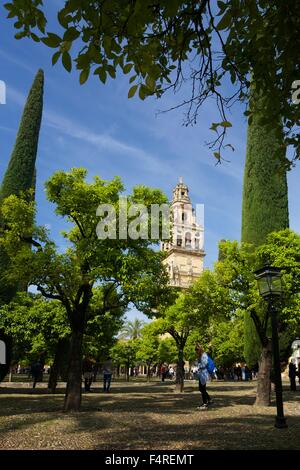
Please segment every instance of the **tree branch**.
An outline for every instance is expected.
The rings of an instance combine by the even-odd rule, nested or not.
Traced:
[[[254,310],[252,309],[250,313],[250,315],[254,323],[259,337],[262,345],[263,346],[265,345],[267,340],[266,336],[266,332],[258,316]]]
[[[52,292],[47,292],[41,285],[37,285],[37,289],[43,296],[47,298],[52,299],[60,300],[62,302],[63,300],[61,296],[57,294],[53,294]]]

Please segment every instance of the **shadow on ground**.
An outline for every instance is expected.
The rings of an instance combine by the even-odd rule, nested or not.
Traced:
[[[195,382],[187,383],[185,393],[175,393],[171,383],[127,384],[114,382],[111,393],[103,393],[101,388],[96,386],[91,393],[83,393],[81,413],[62,413],[64,389],[59,389],[57,394],[52,395],[44,388],[31,389],[2,387],[0,391],[0,448],[59,448],[114,449],[270,449],[291,449],[300,448],[300,392],[290,392],[288,386],[284,386],[284,397],[288,423],[288,429],[274,429],[276,410],[273,402],[271,407],[253,407],[256,383],[249,383],[214,382],[209,385],[209,391],[214,401],[211,407],[205,411],[197,411],[196,406],[200,404],[200,395]],[[40,436],[38,446],[33,436]]]

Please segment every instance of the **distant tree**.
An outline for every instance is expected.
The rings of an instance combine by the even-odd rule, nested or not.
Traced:
[[[118,294],[116,289],[112,289],[109,285],[105,287],[99,286],[93,289],[93,296],[91,301],[89,318],[84,339],[84,354],[94,357],[97,363],[102,362],[106,359],[112,346],[116,343],[118,334],[124,323],[124,315],[126,311],[126,307],[121,304],[118,308]],[[104,316],[102,312],[104,298],[106,298],[106,311]],[[107,295],[106,290],[109,289],[109,294]],[[109,305],[113,306],[109,311]]]
[[[39,360],[43,363],[54,359],[54,367],[56,362],[55,359],[57,352],[69,338],[71,331],[68,322],[66,312],[61,303],[55,300],[47,301],[41,295],[37,295],[24,293],[19,293],[9,304],[0,306],[0,327],[13,339],[13,355],[12,359],[14,362]]]
[[[145,324],[145,322],[144,321],[137,318],[136,318],[132,321],[126,321],[121,331],[120,337],[123,338],[136,339],[142,336],[142,330]]]
[[[171,337],[166,337],[161,339],[158,346],[158,360],[160,364],[164,363],[171,364],[176,362],[177,358],[177,349],[176,344],[173,338],[170,336]]]
[[[154,327],[154,330],[151,322],[142,329],[140,338],[138,339],[137,346],[136,359],[142,363],[147,365],[147,380],[150,381],[151,375],[151,369],[154,365],[158,363],[159,337]]]
[[[137,340],[129,340],[127,341],[123,340],[119,340],[110,350],[110,355],[114,363],[120,366],[125,366],[126,372],[126,380],[129,381],[130,379],[130,369],[133,369],[136,363],[137,357],[136,357],[138,345]]]
[[[236,315],[230,320],[218,322],[219,321],[214,322],[213,329],[213,336],[211,339],[211,346],[213,353],[213,358],[218,368],[222,367],[230,367],[237,362],[244,362],[244,320],[242,312],[236,312]],[[251,368],[254,364],[248,364]]]

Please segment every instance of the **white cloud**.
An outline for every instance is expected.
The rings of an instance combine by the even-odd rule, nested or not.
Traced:
[[[7,54],[6,52],[1,49],[0,50],[0,56],[6,60],[28,71],[34,73],[32,74],[36,73],[36,71],[35,69],[24,62],[20,60],[15,58],[15,56],[10,55],[12,54]]]
[[[115,138],[108,134],[100,133],[90,130],[79,124],[67,118],[52,111],[46,110],[44,114],[44,123],[49,127],[53,128],[66,135],[92,145],[97,148],[104,149],[109,151],[123,154],[130,158],[134,159],[137,165],[144,165],[148,171],[157,172],[167,174],[172,174],[173,170],[171,166],[166,164],[159,158],[136,146],[130,145],[120,140]]]
[[[132,158],[137,166],[141,165],[148,171],[161,174],[173,174],[173,168],[157,157],[136,146],[130,145],[120,140],[115,138],[108,134],[100,133],[90,130],[66,117],[46,108],[43,114],[43,123],[47,126],[56,130],[70,137],[75,138],[83,142],[94,146],[97,148],[104,149],[113,152],[124,154],[128,158]],[[11,86],[8,89],[9,98],[19,106],[24,106],[26,96]]]

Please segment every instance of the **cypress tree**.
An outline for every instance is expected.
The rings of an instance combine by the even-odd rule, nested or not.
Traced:
[[[248,126],[246,160],[244,174],[242,217],[242,231],[241,242],[253,244],[253,249],[264,243],[269,233],[287,228],[289,224],[288,201],[288,192],[286,171],[282,163],[285,156],[285,148],[283,147],[282,128],[280,124],[275,128],[271,129],[263,123],[268,118],[264,114],[264,98],[254,88],[252,83],[250,106],[253,112],[252,119]],[[270,344],[261,345],[253,320],[249,315],[245,315],[244,325],[245,329],[245,345],[244,352],[247,363],[251,365],[259,361],[261,374],[258,378],[258,390],[256,403],[262,405],[269,404],[271,353]]]
[[[39,134],[42,115],[43,103],[44,74],[42,70],[39,70],[35,78],[27,99],[24,109],[19,128],[14,148],[6,171],[2,183],[0,190],[0,202],[5,198],[12,194],[18,194],[31,188],[34,180],[35,166],[38,144]]]
[[[39,134],[42,116],[43,102],[44,74],[41,68],[37,73],[27,99],[24,109],[19,128],[14,148],[0,188],[0,204],[4,199],[12,194],[18,195],[32,188],[35,189],[35,165],[37,153]],[[6,275],[9,270],[10,261],[8,256],[3,247],[0,247],[0,303],[7,303],[14,297],[19,286],[15,285],[8,281]],[[0,365],[0,382],[6,374],[9,364],[5,366]]]
[[[252,121],[248,126],[246,160],[244,172],[243,198],[242,215],[242,242],[250,243],[257,247],[266,241],[266,236],[273,231],[278,231],[289,227],[288,201],[288,195],[286,171],[283,167],[282,162],[284,158],[279,158],[285,156],[285,150],[283,147],[282,131],[281,127],[271,129],[261,123],[264,110],[264,98],[253,94],[250,104],[253,111],[253,117]]]

